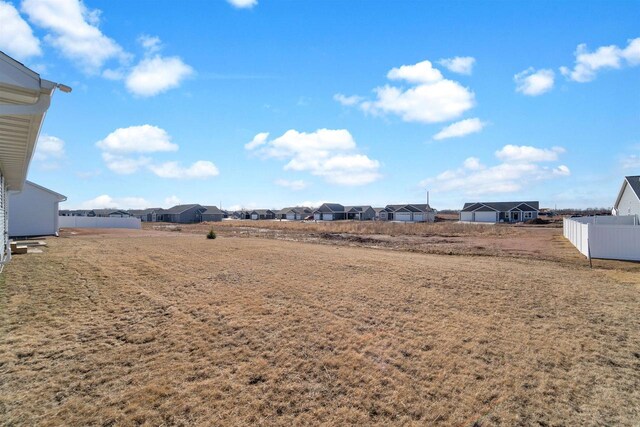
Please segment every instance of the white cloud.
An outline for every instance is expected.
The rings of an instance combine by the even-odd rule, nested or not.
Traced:
[[[15,7],[10,3],[0,1],[0,21],[3,25],[0,25],[0,50],[21,61],[24,61],[29,58],[36,56],[40,56],[42,53],[39,40],[34,36],[31,28],[25,20],[20,15]]]
[[[258,4],[258,0],[227,0],[229,4],[237,8],[252,8]]]
[[[107,209],[111,208],[126,209],[142,209],[150,206],[149,202],[143,198],[139,197],[132,197],[114,198],[106,194],[95,197],[96,198],[82,202],[79,209]]]
[[[307,184],[302,180],[291,180],[293,181],[283,179],[279,179],[275,181],[276,185],[291,189],[291,190],[298,191],[307,188]]]
[[[574,68],[562,67],[560,69],[563,75],[574,81],[583,83],[591,81],[595,79],[599,70],[606,69],[617,69],[621,68],[623,64],[623,60],[630,66],[635,66],[640,64],[640,38],[628,40],[628,46],[623,49],[615,45],[603,46],[598,48],[594,51],[590,52],[585,44],[579,44],[574,54],[576,58]]]
[[[131,66],[132,55],[124,50],[117,42],[103,34],[98,27],[101,11],[96,9],[90,11],[81,0],[23,0],[22,9],[28,16],[32,23],[48,31],[45,41],[56,48],[66,57],[88,74],[100,74],[105,78],[111,80],[125,80],[125,86],[130,93],[144,97],[153,96],[179,86],[183,80],[194,73],[193,69],[178,56],[166,57],[158,54],[162,46],[159,37],[143,34],[137,39],[145,51],[144,56],[135,66]],[[20,34],[30,33],[28,26],[20,26]],[[114,61],[116,65],[106,69],[107,64]],[[5,28],[4,24],[0,30],[0,43],[2,32]],[[18,31],[13,28],[9,34],[13,37],[12,33]],[[4,3],[0,3],[0,15],[2,10]]]
[[[377,100],[371,103],[362,103],[361,106],[364,111],[374,113],[392,113],[401,117],[404,121],[411,122],[437,123],[454,119],[474,106],[474,94],[458,83],[450,80],[442,80],[435,83],[420,85],[406,90],[402,90],[396,87],[386,86],[375,89]]]
[[[320,206],[325,203],[330,203],[330,202],[325,200],[315,201],[311,201],[307,200],[297,204],[296,206],[301,206],[313,208],[316,208]]]
[[[118,174],[132,174],[144,168],[161,177],[185,179],[194,178],[206,178],[216,176],[220,173],[215,165],[211,161],[198,160],[188,167],[183,167],[176,161],[170,161],[162,163],[155,163],[152,158],[144,156],[132,156],[133,153],[144,153],[173,152],[178,150],[179,146],[171,141],[171,136],[163,129],[149,124],[140,126],[133,126],[126,128],[119,128],[102,140],[97,142],[96,146],[102,150],[102,156],[108,169]]]
[[[268,132],[264,132],[262,133],[258,133],[253,139],[253,140],[243,146],[248,150],[252,150],[266,143],[268,138],[269,134]]]
[[[101,149],[108,152],[129,153],[135,152],[142,153],[147,153],[165,151],[177,151],[179,146],[171,142],[171,137],[164,129],[146,124],[139,126],[133,126],[117,129],[102,140],[95,144]]]
[[[631,66],[640,65],[640,38],[639,38],[629,40],[628,46],[622,51],[622,55],[627,61]]]
[[[475,63],[475,58],[471,57],[453,57],[455,58],[440,59],[438,63],[453,72],[461,74],[470,75],[472,74],[473,67]]]
[[[157,55],[151,58],[146,58],[142,60],[134,67],[126,78],[125,83],[128,90],[133,94],[144,97],[154,96],[158,94],[179,86],[184,79],[194,74],[193,68],[184,63],[180,57],[164,57]]]
[[[564,148],[560,147],[554,147],[550,149],[543,149],[530,146],[519,146],[508,144],[510,145],[506,145],[495,153],[496,157],[506,162],[546,162],[558,160],[558,155],[565,152]]]
[[[56,48],[65,56],[76,63],[86,72],[93,74],[98,73],[107,61],[115,59],[125,63],[128,59],[129,55],[113,40],[102,33],[98,27],[100,11],[87,9],[80,0],[24,0],[22,4],[22,9],[28,16],[32,23],[49,31],[44,40]]]
[[[509,145],[497,151],[495,156],[502,162],[493,166],[484,166],[479,159],[472,157],[465,160],[462,167],[445,171],[435,177],[426,179],[419,183],[421,187],[429,186],[434,192],[443,193],[454,193],[458,192],[468,196],[505,193],[516,193],[537,183],[563,176],[570,176],[570,169],[565,165],[558,165],[554,167],[544,166],[539,163],[559,160],[557,155],[565,151],[560,147],[546,149],[526,146],[520,147]]]
[[[554,84],[555,73],[549,69],[542,69],[537,71],[532,67],[531,67],[513,76],[516,84],[516,91],[529,96],[537,96],[547,92],[553,88]]]
[[[404,65],[390,70],[386,76],[391,80],[403,80],[413,85],[409,87],[399,87],[388,85],[375,88],[376,100],[366,100],[356,97],[343,97],[336,95],[335,99],[345,105],[358,105],[362,111],[376,115],[394,114],[409,122],[437,123],[455,119],[474,106],[475,102],[475,95],[467,88],[455,81],[443,78],[439,70],[434,69],[430,61],[426,60],[413,65]]]
[[[45,162],[58,160],[64,158],[65,154],[65,144],[63,140],[57,137],[45,134],[41,134],[38,139],[36,150],[34,154],[34,160]]]
[[[640,156],[634,154],[621,159],[621,165],[623,169],[639,169],[640,167]]]
[[[387,78],[391,80],[404,80],[408,82],[417,84],[424,83],[434,83],[440,81],[443,77],[440,71],[434,68],[433,67],[431,61],[425,60],[413,65],[403,65],[397,68],[393,68],[387,73]]]
[[[474,133],[480,132],[486,124],[477,118],[472,118],[470,119],[466,119],[452,124],[444,128],[433,137],[434,140],[443,140],[443,139],[460,137]]]
[[[185,168],[175,161],[171,161],[156,165],[152,164],[147,167],[158,176],[164,178],[187,179],[200,179],[212,177],[219,175],[219,171],[215,164],[209,161],[197,161],[190,166]]]
[[[152,54],[158,52],[161,48],[161,41],[159,37],[142,34],[138,39],[138,41],[148,54]]]
[[[181,201],[177,196],[173,195],[170,196],[164,199],[164,203],[163,206],[168,208],[171,207],[178,205],[182,202]]]
[[[352,106],[356,105],[365,99],[361,97],[356,95],[348,96],[343,95],[345,94],[338,93],[334,95],[333,99],[341,104],[345,106]]]
[[[565,165],[561,165],[553,169],[553,174],[559,176],[568,176],[570,175],[570,171],[568,167]]]
[[[484,165],[481,164],[479,159],[474,157],[469,157],[464,161],[463,166],[465,169],[472,170],[479,170],[484,169]]]
[[[128,157],[107,152],[103,152],[102,156],[108,169],[118,174],[125,175],[136,173],[141,168],[150,164],[151,160],[150,158],[141,156],[136,158]]]
[[[289,130],[279,137],[269,141],[265,140],[269,134],[258,134],[267,135],[260,144],[252,144],[256,139],[245,146],[249,150],[255,150],[259,148],[256,152],[266,158],[289,159],[288,163],[284,166],[284,170],[307,171],[313,175],[322,177],[328,182],[340,185],[348,185],[352,186],[368,184],[380,178],[379,169],[381,164],[376,160],[372,160],[368,156],[357,153],[357,146],[351,134],[345,129],[340,130],[320,129],[311,133],[299,132],[295,130]]]

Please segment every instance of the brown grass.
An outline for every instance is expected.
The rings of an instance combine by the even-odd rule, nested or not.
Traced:
[[[503,224],[497,225],[472,224],[449,221],[433,223],[407,223],[380,221],[289,221],[267,220],[258,221],[246,220],[226,220],[221,222],[202,223],[206,226],[213,226],[217,228],[254,228],[274,230],[296,231],[322,233],[345,233],[361,235],[378,235],[441,236],[513,236],[518,235],[522,227]],[[144,224],[149,227],[154,225]]]
[[[4,425],[289,425],[293,424],[464,425],[637,425],[640,421],[640,286],[635,276],[535,260],[429,255],[262,239],[221,237],[212,241],[199,234],[139,232],[139,239],[114,235],[51,239],[45,254],[15,257],[0,280],[0,419]]]

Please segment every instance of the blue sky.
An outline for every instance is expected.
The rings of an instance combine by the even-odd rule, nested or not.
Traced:
[[[67,195],[66,208],[169,206],[176,203],[221,204],[224,208],[275,207],[329,201],[380,206],[390,203],[423,202],[428,188],[433,208],[460,208],[463,202],[479,200],[539,200],[543,206],[574,207],[611,206],[624,175],[640,174],[640,2],[555,2],[289,1],[250,0],[125,2],[61,0],[0,0],[0,49],[38,71],[42,77],[74,87],[72,94],[56,93],[44,125],[28,179]]]

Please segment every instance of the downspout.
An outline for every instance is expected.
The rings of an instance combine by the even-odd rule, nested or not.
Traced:
[[[6,188],[5,183],[5,178],[0,175],[0,177],[2,188],[2,195],[4,199],[4,205],[3,207],[5,211],[4,220],[4,224],[5,246],[5,253],[7,254],[6,258],[0,261],[0,273],[2,273],[4,266],[11,261],[11,247],[8,234],[8,217],[9,213],[8,204],[8,197]]]

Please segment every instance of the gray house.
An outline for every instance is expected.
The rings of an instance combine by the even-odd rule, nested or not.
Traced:
[[[352,220],[373,220],[376,214],[375,210],[370,206],[346,206],[344,207],[347,219]]]
[[[407,222],[435,222],[435,210],[431,208],[429,204],[405,204],[403,205],[387,205],[383,210],[379,212],[379,216],[380,220]]]
[[[613,215],[621,216],[628,215],[634,215],[640,220],[640,176],[626,176],[623,182],[614,205],[612,212]]]
[[[539,205],[539,201],[516,201],[514,202],[482,202],[466,203],[460,213],[460,221],[492,223],[504,222],[508,223],[523,222],[532,219],[538,218]]]
[[[59,210],[59,216],[75,216],[82,217],[91,216],[95,216],[95,214],[90,210]],[[88,214],[91,213],[91,215]]]
[[[185,205],[177,205],[171,208],[162,211],[162,212],[158,217],[158,221],[161,221],[175,223],[195,223],[200,221],[200,214],[207,209],[198,204],[189,204]]]
[[[257,209],[250,212],[250,219],[255,220],[263,220],[274,219],[276,218],[276,214],[274,211],[267,209]]]
[[[334,220],[343,220],[347,219],[347,215],[345,211],[345,207],[343,205],[335,203],[324,203],[318,208],[313,212],[314,219],[317,220],[329,221]]]
[[[203,206],[206,210],[202,211],[200,215],[201,221],[211,221],[213,222],[218,221],[222,221],[225,215],[225,213],[215,206]]]
[[[131,217],[132,215],[128,212],[123,210],[115,209],[95,209],[91,211],[94,215],[89,215],[87,216],[104,217]]]
[[[158,215],[164,210],[160,208],[147,208],[149,209],[135,210],[129,210],[130,215],[139,219],[143,222],[156,222]]]
[[[313,211],[307,207],[288,207],[280,210],[276,212],[276,219],[297,220],[303,220],[312,215],[313,215]]]

